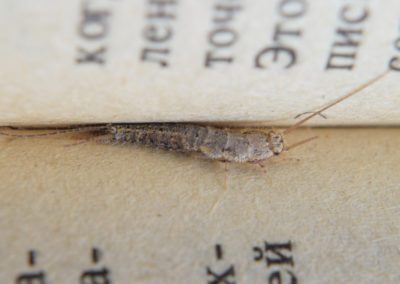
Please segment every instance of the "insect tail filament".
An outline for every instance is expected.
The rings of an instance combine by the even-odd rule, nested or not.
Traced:
[[[80,132],[87,131],[93,131],[107,129],[107,127],[105,126],[81,126],[83,127],[76,128],[57,130],[53,131],[53,132],[29,134],[14,134],[5,132],[0,130],[0,135],[12,137],[22,138],[39,137],[56,135],[63,134]],[[7,127],[1,127],[0,129],[9,129],[14,130],[13,128]]]

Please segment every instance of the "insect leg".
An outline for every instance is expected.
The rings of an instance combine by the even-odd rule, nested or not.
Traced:
[[[318,138],[319,138],[318,136],[314,136],[309,138],[308,138],[304,140],[297,142],[291,145],[284,148],[284,151],[288,151],[298,146],[302,145]]]
[[[257,165],[261,168],[265,168],[265,165],[262,163],[265,161],[256,161],[252,162],[247,162],[248,164],[252,164]]]

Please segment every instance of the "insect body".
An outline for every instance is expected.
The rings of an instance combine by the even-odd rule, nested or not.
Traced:
[[[48,133],[25,135],[13,134],[0,131],[0,135],[4,135],[18,137],[27,137],[46,136],[56,134],[76,132],[86,132],[93,135],[93,139],[104,143],[117,144],[136,144],[149,146],[162,149],[180,152],[197,152],[201,153],[208,159],[228,162],[251,163],[260,163],[285,151],[316,138],[317,137],[313,137],[289,146],[284,145],[283,135],[293,131],[310,119],[346,99],[354,95],[385,76],[390,71],[387,71],[359,86],[349,93],[341,97],[303,119],[280,133],[272,131],[253,130],[245,129],[220,128],[209,126],[204,126],[193,124],[166,123],[162,124],[158,123],[152,124],[111,124],[92,126],[73,127]]]
[[[203,126],[192,124],[168,124],[144,124],[110,125],[107,130],[110,134],[114,143],[126,143],[146,145],[163,149],[184,152],[199,152],[209,159],[231,162],[244,162],[255,163],[263,161],[282,152],[284,148],[283,138],[281,134],[276,133],[272,131],[268,132],[258,131],[247,131],[225,128],[219,128],[208,126]]]

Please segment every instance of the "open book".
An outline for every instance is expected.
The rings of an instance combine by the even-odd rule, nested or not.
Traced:
[[[386,1],[377,7],[371,3],[343,3],[336,1],[254,1],[250,3],[215,3],[204,1],[116,1],[100,0],[40,1],[0,0],[0,124],[60,124],[116,122],[215,121],[246,121],[278,125],[289,125],[297,115],[314,110],[343,95],[359,85],[388,69],[394,73],[357,96],[329,111],[326,119],[320,118],[309,122],[314,125],[398,125],[400,121],[399,79],[396,72],[400,70],[400,59],[398,21],[399,1]]]

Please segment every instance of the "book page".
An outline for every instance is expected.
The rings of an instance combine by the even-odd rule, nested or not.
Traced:
[[[187,121],[256,121],[276,125],[290,125],[296,115],[317,109],[389,69],[393,72],[378,83],[329,111],[328,119],[316,118],[308,123],[315,125],[398,125],[400,121],[399,71],[400,63],[400,2],[395,0],[381,1],[334,0],[246,1],[149,0],[145,1],[79,0],[58,1],[46,0],[0,0],[0,124],[61,124],[84,123]]]
[[[186,155],[134,146],[115,146],[90,143],[70,146],[77,141],[64,136],[26,139],[2,139],[0,143],[0,252],[0,283],[7,283],[203,283],[399,283],[400,201],[400,153],[397,149],[400,142],[399,129],[315,129],[295,132],[286,138],[292,143],[317,134],[320,138],[266,162],[264,168],[254,165],[220,163]]]
[[[201,122],[237,126],[271,125],[289,126],[303,118],[303,113],[315,111],[388,70],[388,74],[359,93],[308,121],[311,126],[362,126],[366,128],[332,128],[298,129],[285,136],[287,146],[315,135],[319,138],[265,162],[264,166],[214,162],[197,155],[188,155],[130,145],[120,146],[78,140],[72,134],[23,139],[0,136],[0,261],[0,283],[32,284],[191,283],[233,284],[245,283],[292,284],[299,283],[399,283],[400,202],[400,131],[396,127],[400,122],[399,72],[400,68],[400,1],[316,0],[230,1],[162,0],[131,1],[125,0],[0,0],[0,125],[49,126],[91,123],[134,122]]]

